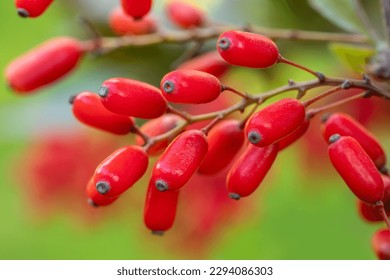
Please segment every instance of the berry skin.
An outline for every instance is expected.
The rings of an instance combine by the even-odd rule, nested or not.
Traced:
[[[84,52],[84,48],[81,42],[75,39],[67,37],[58,37],[49,40],[17,58],[8,65],[5,71],[5,76],[9,85],[15,92],[22,93],[27,93],[49,84],[59,79],[72,70],[78,63]]]
[[[357,140],[349,136],[341,136],[336,134],[331,136],[329,140],[330,144],[328,148],[328,154],[333,165],[337,171],[354,194],[361,200],[369,204],[374,204],[381,201],[384,195],[384,184],[380,174],[375,165],[368,155],[364,150]]]
[[[306,116],[304,121],[303,122],[296,130],[280,140],[279,142],[278,140],[278,145],[279,151],[283,150],[284,149],[292,144],[297,141],[300,137],[304,135],[308,129],[310,124],[310,118],[307,116]]]
[[[75,117],[81,122],[89,126],[103,130],[109,132],[120,135],[125,135],[131,132],[134,125],[134,120],[129,117],[113,113],[105,108],[102,104],[98,95],[94,93],[90,92],[83,92],[72,98],[72,110]]]
[[[202,163],[199,168],[198,172],[202,174],[207,174],[209,175],[217,173],[229,164],[240,149],[243,143],[245,138],[243,130],[240,126],[241,126],[241,122],[237,120],[225,120],[218,123],[215,127],[211,129],[208,135],[208,142],[209,146],[208,151]]]
[[[187,29],[195,27],[199,27],[204,24],[205,16],[203,11],[199,9],[194,6],[184,2],[178,1],[170,1],[166,7],[166,12],[170,20],[176,25],[184,29]]]
[[[139,19],[141,18],[150,12],[152,5],[152,0],[121,0],[121,4],[124,11],[127,14],[135,19]]]
[[[167,104],[162,95],[159,89],[146,83],[135,80],[123,78],[112,78],[103,82],[103,83],[99,90],[98,94],[100,95],[102,104],[109,110],[114,113],[141,118],[149,119],[156,118],[165,113],[167,106]]]
[[[175,138],[156,163],[153,169],[151,179],[158,190],[163,191],[167,190],[176,191],[182,188],[196,171],[207,153],[208,145],[206,136],[203,132],[196,130],[190,130],[184,132]]]
[[[261,35],[247,32],[237,31],[228,31],[221,34],[217,42],[217,48],[222,58],[232,65],[256,68],[267,68],[275,64],[279,61],[280,55],[276,44],[270,39]]]
[[[90,205],[94,207],[106,206],[111,204],[115,201],[116,201],[118,197],[110,198],[105,196],[101,194],[96,190],[95,183],[93,178],[91,178],[88,183],[87,185],[86,192],[88,200],[87,200]]]
[[[390,260],[390,230],[386,229],[381,229],[383,230],[378,230],[374,235],[372,239],[372,245],[375,253],[378,259],[383,260]]]
[[[155,32],[157,28],[155,20],[148,16],[146,16],[141,19],[136,20],[125,13],[122,8],[117,8],[112,11],[109,17],[109,24],[111,28],[116,34],[121,35],[140,35],[147,34]]]
[[[141,147],[135,146],[126,146],[117,150],[102,161],[95,171],[94,176],[94,181],[97,191],[104,196],[113,198],[122,194],[141,178],[146,171],[148,164],[148,157],[145,151]]]
[[[217,51],[212,51],[200,55],[185,62],[178,66],[177,69],[180,70],[186,69],[187,70],[195,70],[205,72],[214,76],[218,78],[222,76],[229,68],[229,64],[222,59]]]
[[[256,146],[263,147],[267,146],[277,141],[278,141],[292,133],[301,126],[305,119],[305,107],[299,100],[291,98],[284,98],[264,108],[253,115],[248,121],[245,128],[245,133],[251,143]]]
[[[18,15],[25,18],[30,17],[32,18],[40,16],[50,5],[53,1],[54,0],[15,0],[15,5],[17,9]]]
[[[323,122],[322,127],[322,132],[325,139],[327,141],[331,135],[336,134],[336,133],[342,136],[350,136],[356,139],[370,157],[374,162],[376,166],[380,169],[386,164],[386,156],[384,150],[375,136],[371,133],[363,126],[358,122],[347,114],[339,113],[334,113],[330,115],[325,115],[322,119]]]
[[[263,147],[257,147],[252,145],[248,145],[243,153],[232,167],[227,176],[227,188],[229,192],[229,196],[234,199],[238,200],[239,198],[248,196],[256,190],[270,169],[278,153],[278,143]]]
[[[159,191],[155,186],[153,181],[151,180],[148,187],[147,192],[144,210],[144,222],[147,227],[151,230],[153,234],[161,235],[167,230],[171,228],[173,224],[175,219],[177,206],[178,202],[179,192],[168,191],[164,192]]]
[[[165,114],[161,116],[161,117],[147,121],[140,127],[140,131],[147,135],[152,137],[160,135],[165,133],[171,130],[176,127],[178,123],[183,119],[177,115],[173,114]],[[174,135],[162,141],[154,143],[147,151],[148,155],[155,156],[163,152],[176,135]],[[136,137],[136,144],[140,146],[144,145],[144,140],[138,134]]]
[[[173,103],[192,104],[208,103],[216,99],[222,91],[222,86],[219,80],[214,76],[204,72],[193,70],[175,70],[165,75],[161,81],[160,88],[166,100]]]

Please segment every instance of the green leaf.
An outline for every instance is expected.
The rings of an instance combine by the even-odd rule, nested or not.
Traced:
[[[363,73],[368,59],[375,54],[375,50],[371,48],[358,46],[349,44],[333,43],[329,43],[329,49],[335,54],[342,64],[354,71],[358,73]]]
[[[366,33],[366,29],[364,27],[355,11],[354,0],[309,0],[309,5],[325,18],[340,28],[350,32],[359,33]]]

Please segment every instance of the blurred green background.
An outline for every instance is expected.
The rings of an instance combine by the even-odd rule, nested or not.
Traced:
[[[179,207],[179,223],[162,238],[151,235],[143,226],[142,215],[146,178],[114,206],[94,210],[78,205],[83,193],[84,185],[68,186],[72,191],[58,191],[50,196],[36,196],[39,182],[32,182],[34,161],[39,162],[41,145],[54,134],[66,143],[66,135],[83,135],[91,141],[104,139],[107,143],[112,143],[112,150],[124,143],[131,143],[132,137],[117,139],[84,127],[75,121],[67,101],[70,95],[85,90],[96,91],[103,80],[116,76],[132,77],[157,85],[171,63],[186,46],[170,45],[120,50],[105,57],[86,57],[75,72],[62,81],[28,96],[18,96],[8,90],[4,77],[0,76],[0,194],[1,200],[0,259],[255,259],[375,259],[370,244],[371,234],[382,225],[369,225],[360,220],[356,212],[355,199],[342,181],[330,167],[326,157],[326,148],[317,122],[312,125],[310,135],[279,155],[275,165],[261,187],[253,196],[235,203],[234,210],[218,209],[222,218],[211,222],[206,232],[194,230],[191,226],[194,216],[203,207],[201,197],[189,206],[183,203]],[[94,1],[57,1],[40,19],[22,19],[17,16],[12,1],[2,1],[0,27],[2,38],[0,45],[0,65],[2,72],[10,61],[39,43],[54,36],[66,35],[88,40],[90,32],[78,22],[79,15],[88,18],[103,34],[112,36],[105,23],[111,4],[93,5]],[[263,0],[221,1],[198,1],[217,20],[244,24],[248,22],[265,26],[314,30],[340,31],[317,14],[303,1],[267,1]],[[262,71],[233,68],[224,79],[231,85],[249,92],[258,92],[282,85],[290,78],[297,80],[312,79],[306,74],[279,64],[273,69]],[[329,51],[325,43],[292,42],[280,41],[278,45],[285,56],[329,75],[351,75]],[[386,151],[390,149],[387,131],[379,123],[380,116],[373,112],[372,129],[382,141]],[[80,146],[73,149],[70,143],[70,154],[78,162],[88,161]],[[167,23],[159,2],[154,9],[155,16]],[[50,165],[40,176],[53,178]],[[67,174],[77,172],[64,166],[62,173]],[[61,167],[61,159],[52,154],[53,160]],[[202,213],[205,217],[214,215],[214,211]]]

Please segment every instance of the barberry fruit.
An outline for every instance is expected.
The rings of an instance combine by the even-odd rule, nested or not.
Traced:
[[[305,120],[299,125],[297,129],[285,137],[278,141],[278,145],[279,151],[283,150],[284,149],[292,144],[297,141],[300,137],[304,135],[308,129],[310,124],[310,117],[306,115]]]
[[[232,30],[233,31],[228,31],[221,34],[217,42],[217,49],[224,60],[233,65],[255,68],[266,68],[273,65],[279,61],[280,55],[276,44],[270,39],[261,35],[252,33]]]
[[[378,259],[383,260],[390,260],[390,230],[386,229],[381,229],[383,230],[378,230],[374,235],[372,239],[372,245],[375,253]]]
[[[54,0],[15,0],[15,5],[17,9],[18,15],[25,18],[30,17],[32,18],[40,16],[50,5],[53,1]]]
[[[112,78],[103,82],[103,83],[98,92],[98,93],[101,98],[102,103],[106,108],[114,113],[141,118],[150,119],[158,117],[165,113],[167,106],[167,104],[159,89],[153,86],[143,82],[135,80],[123,78]]]
[[[202,132],[198,130],[189,130],[184,132],[175,138],[158,160],[155,165],[152,172],[151,179],[154,183],[157,189],[161,191],[171,190],[172,191],[176,191],[182,188],[197,170],[205,156],[207,152],[208,146],[206,135]]]
[[[245,128],[245,133],[249,140],[252,144],[260,147],[264,147],[282,139],[299,128],[305,120],[305,107],[299,100],[292,98],[285,98],[269,105],[253,115],[248,121]]]
[[[170,20],[176,25],[184,29],[195,27],[199,27],[203,25],[205,20],[205,15],[203,11],[196,7],[190,4],[180,1],[173,0],[168,3],[166,7],[166,12]]]
[[[242,154],[232,167],[227,176],[227,188],[229,192],[229,196],[234,199],[238,200],[239,198],[248,196],[255,191],[263,180],[270,169],[279,151],[277,143],[264,147],[257,147],[252,145],[248,145]]]
[[[147,34],[155,32],[157,28],[155,20],[149,16],[146,16],[140,19],[135,20],[134,18],[128,15],[124,12],[122,8],[116,8],[110,13],[109,20],[109,24],[111,28],[116,34],[121,35],[140,35]]]
[[[170,72],[163,77],[160,86],[160,88],[166,100],[173,103],[194,104],[208,103],[216,99],[220,94],[222,90],[222,86],[219,80],[213,75],[203,72],[195,70],[176,70],[171,72]]]
[[[139,19],[141,18],[150,12],[152,5],[152,0],[121,0],[121,3],[122,7],[126,14],[127,14],[135,19]]]
[[[329,138],[329,144],[328,151],[330,159],[333,165],[350,189],[360,200],[370,204],[374,204],[382,200],[384,193],[384,184],[380,174],[375,165],[368,155],[364,150],[357,140],[349,136],[342,136],[335,134]]]
[[[26,93],[47,85],[59,79],[72,70],[78,63],[84,52],[84,47],[82,43],[74,38],[64,37],[58,37],[49,40],[17,58],[8,65],[5,71],[5,77],[10,87],[15,91],[21,93]]]
[[[93,207],[106,206],[111,204],[115,201],[116,201],[118,197],[111,198],[103,195],[98,192],[95,186],[95,182],[93,178],[91,178],[88,183],[86,189],[87,198],[87,202]]]
[[[148,164],[148,157],[144,149],[138,146],[128,146],[118,149],[102,161],[96,169],[93,177],[96,189],[99,193],[108,197],[116,197],[122,194],[141,178],[146,171]]]
[[[113,113],[105,108],[102,104],[98,95],[94,93],[85,91],[87,92],[82,92],[71,98],[72,108],[73,113],[76,118],[81,122],[89,126],[103,130],[109,132],[116,134],[123,135],[130,133],[134,125],[134,120],[130,117],[125,116]]]

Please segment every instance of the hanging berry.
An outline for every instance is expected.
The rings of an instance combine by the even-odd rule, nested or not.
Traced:
[[[18,15],[25,18],[30,17],[32,18],[40,16],[50,5],[53,1],[54,0],[15,0],[15,5],[17,9]]]
[[[135,19],[139,19],[143,17],[150,12],[152,5],[152,0],[121,0],[121,3],[122,7],[126,14],[127,14]]]
[[[136,20],[132,17],[128,15],[124,12],[122,8],[116,8],[110,13],[109,20],[109,24],[111,28],[116,34],[121,35],[140,35],[152,33],[156,31],[157,29],[156,23],[154,19],[148,16]]]
[[[378,259],[383,260],[390,260],[390,230],[386,229],[381,229],[383,230],[378,230],[374,235],[372,239],[372,244],[374,251],[377,256]]]
[[[185,29],[193,28],[194,27],[199,27],[203,25],[205,20],[205,15],[203,11],[196,7],[190,4],[180,1],[174,0],[167,3],[166,12],[170,21],[179,27]]]
[[[88,183],[87,186],[86,191],[87,197],[87,201],[91,206],[95,207],[106,206],[111,204],[116,201],[118,197],[110,198],[103,195],[98,192],[95,185],[93,178],[91,178]]]

